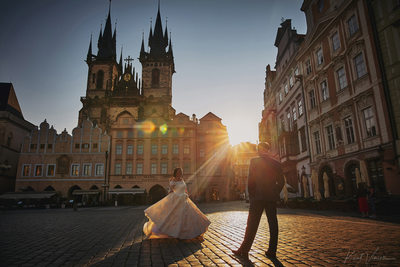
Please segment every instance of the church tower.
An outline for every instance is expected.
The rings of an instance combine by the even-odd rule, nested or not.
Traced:
[[[158,6],[157,16],[153,32],[151,25],[150,29],[148,41],[149,50],[145,52],[144,37],[142,40],[140,55],[139,59],[142,65],[142,80],[143,94],[146,98],[152,96],[160,102],[171,106],[172,98],[172,76],[175,71],[174,61],[172,47],[171,38],[168,37],[167,25],[164,32],[162,25],[160,11],[160,3]]]
[[[104,108],[104,102],[106,97],[111,94],[122,71],[122,57],[118,64],[116,60],[116,29],[112,33],[111,17],[110,13],[111,5],[111,1],[110,3],[109,10],[105,25],[104,30],[100,29],[97,45],[98,48],[97,55],[93,54],[92,49],[92,36],[91,38],[87,55],[86,60],[88,67],[88,76],[87,81],[86,96],[81,98],[83,106],[79,113],[79,117],[78,124],[80,125],[84,119],[90,118],[93,122],[98,123],[105,120],[107,111]]]

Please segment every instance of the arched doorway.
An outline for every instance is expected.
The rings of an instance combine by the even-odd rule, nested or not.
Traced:
[[[96,185],[92,185],[90,188],[90,190],[98,190],[98,187]]]
[[[348,162],[345,167],[345,192],[346,196],[350,196],[355,195],[357,191],[356,173],[356,169],[357,167],[360,171],[360,165],[358,161],[354,160],[353,160],[349,162]]]
[[[149,192],[150,202],[153,203],[154,203],[160,200],[167,195],[167,191],[160,185],[157,184],[152,187]]]
[[[68,198],[70,199],[74,199],[73,192],[76,190],[81,190],[81,188],[77,185],[75,185],[71,187],[68,191]],[[82,195],[76,195],[75,198],[78,203],[82,201]]]
[[[318,177],[319,177],[319,189],[322,197],[324,198],[325,194],[325,183],[323,177],[325,172],[327,174],[328,178],[328,186],[330,198],[336,196],[336,188],[335,183],[333,177],[333,172],[330,166],[326,165],[325,166],[321,167]]]
[[[46,191],[55,191],[55,190],[52,186],[48,186],[43,190]]]

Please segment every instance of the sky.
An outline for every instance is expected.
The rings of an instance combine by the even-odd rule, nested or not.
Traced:
[[[178,113],[182,112],[190,116],[195,113],[199,119],[211,111],[222,119],[222,123],[227,126],[231,145],[246,141],[256,143],[258,139],[258,125],[263,107],[263,95],[266,65],[270,64],[274,69],[277,50],[274,44],[277,30],[283,19],[292,19],[292,24],[299,33],[306,33],[306,23],[304,13],[299,10],[303,0],[161,0],[161,14],[164,28],[166,17],[168,21],[168,30],[172,35],[176,72],[173,77],[172,89],[173,95],[172,104]],[[85,95],[88,69],[85,61],[91,34],[96,45],[101,23],[104,27],[109,7],[109,0],[0,0],[0,82],[12,82],[18,98],[25,119],[36,125],[46,119],[59,133],[65,128],[70,132],[77,126],[78,112],[81,107],[80,97]],[[122,45],[124,58],[130,56],[136,59],[133,63],[140,75],[141,67],[138,59],[143,31],[147,41],[151,18],[154,26],[159,0],[113,0],[111,4],[111,19],[117,30],[117,57]],[[93,52],[97,54],[97,47]]]

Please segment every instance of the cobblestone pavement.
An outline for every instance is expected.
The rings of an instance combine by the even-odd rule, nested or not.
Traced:
[[[216,204],[206,204],[198,206],[207,214],[212,223],[203,239],[187,240],[168,239],[148,240],[143,235],[141,229],[145,220],[143,213],[144,207],[113,207],[80,209],[77,213],[70,210],[38,210],[6,211],[0,212],[0,266],[176,266],[239,266],[244,265],[253,266],[326,266],[349,265],[374,265],[391,266],[400,265],[400,224],[396,224],[346,216],[332,212],[313,212],[283,209],[278,210],[279,229],[278,260],[273,262],[264,256],[264,252],[267,248],[269,234],[265,214],[263,216],[257,236],[250,253],[251,262],[244,262],[233,256],[230,250],[238,248],[243,237],[246,225],[248,205],[242,202],[228,202]]]

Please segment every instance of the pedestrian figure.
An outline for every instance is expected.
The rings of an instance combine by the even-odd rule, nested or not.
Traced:
[[[257,146],[259,157],[253,158],[250,163],[248,178],[248,188],[250,205],[246,229],[244,240],[238,250],[231,250],[236,255],[248,261],[248,255],[255,237],[263,211],[265,210],[268,221],[270,233],[269,247],[265,254],[269,259],[276,259],[276,255],[278,239],[277,203],[279,196],[284,184],[283,172],[280,163],[274,159],[268,154],[270,147],[268,143],[261,143]]]
[[[368,193],[366,189],[365,183],[359,183],[358,185],[357,194],[359,209],[362,215],[362,217],[368,217],[368,210],[367,195]]]
[[[371,186],[369,187],[368,196],[368,204],[370,212],[371,213],[370,218],[376,218],[376,204],[375,206],[376,197],[374,188]]]

